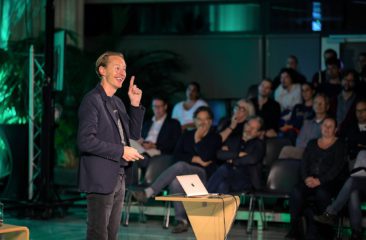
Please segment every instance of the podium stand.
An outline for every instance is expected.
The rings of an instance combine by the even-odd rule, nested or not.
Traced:
[[[0,228],[0,239],[9,240],[29,240],[29,229],[27,228],[28,227],[11,225],[7,224],[3,224]]]
[[[155,198],[155,200],[166,201],[179,201],[183,203],[185,209],[195,235],[197,240],[224,240],[230,230],[240,203],[240,200],[238,196],[226,195],[218,195],[220,196],[200,197],[167,196],[160,196]]]

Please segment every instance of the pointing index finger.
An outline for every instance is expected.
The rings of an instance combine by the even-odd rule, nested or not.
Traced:
[[[130,83],[129,89],[130,88],[131,90],[134,85],[135,76],[131,76]]]

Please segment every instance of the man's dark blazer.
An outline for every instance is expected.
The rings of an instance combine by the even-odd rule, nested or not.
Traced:
[[[123,153],[123,147],[117,125],[117,119],[113,110],[112,100],[117,108],[123,127],[125,138],[128,146],[129,139],[140,139],[144,110],[143,106],[137,107],[131,106],[129,115],[127,114],[126,109],[122,101],[117,96],[108,97],[102,87],[99,83],[98,86],[87,94],[82,101],[78,113],[79,119],[78,138],[77,136],[78,147],[81,155],[80,158],[78,175],[79,179],[79,187],[82,192],[107,194],[112,192],[116,186],[121,166],[128,166],[130,163],[122,159]]]
[[[162,154],[172,154],[182,132],[181,127],[179,121],[172,119],[167,116],[163,123],[157,138],[156,147],[160,150]],[[142,130],[142,136],[145,140],[148,135],[150,128],[152,127],[153,121],[150,119],[144,123]]]

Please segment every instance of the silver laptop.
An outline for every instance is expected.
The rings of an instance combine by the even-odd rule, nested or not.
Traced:
[[[195,196],[199,196],[210,195],[197,174],[193,174],[195,175],[187,175],[177,176],[177,179],[181,185],[185,192],[188,197]]]

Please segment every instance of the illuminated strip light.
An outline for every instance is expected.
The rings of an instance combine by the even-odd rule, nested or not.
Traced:
[[[322,24],[321,19],[322,21],[321,7],[321,3],[319,2],[313,2],[312,21],[312,31],[321,31],[322,29]]]

